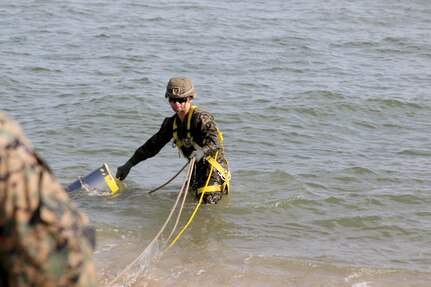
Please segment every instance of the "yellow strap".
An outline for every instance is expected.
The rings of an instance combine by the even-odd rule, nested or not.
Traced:
[[[198,195],[199,194],[207,192],[224,192],[226,189],[227,193],[228,193],[230,189],[230,183],[228,180],[221,185],[214,185],[210,186],[202,187],[197,190]]]
[[[211,156],[206,156],[206,160],[217,170],[224,181],[223,186],[219,185],[217,190],[213,190],[214,191],[223,191],[226,185],[230,190],[230,183],[231,175],[229,171],[225,169],[217,162],[215,158]],[[180,152],[182,153],[181,147],[183,146],[182,141],[178,139],[176,117],[174,119],[173,128],[174,132],[173,133],[173,137]],[[187,127],[187,138],[191,139],[191,121],[192,115],[194,111],[197,107],[193,104],[188,114]],[[198,191],[199,194],[208,191],[212,191],[211,189],[216,189],[216,186],[211,186],[209,187],[200,188]],[[217,126],[216,128],[222,143],[223,140],[223,136]],[[192,144],[196,150],[201,148],[193,141]],[[216,155],[217,158],[218,151]]]
[[[230,181],[231,177],[231,176],[230,172],[222,167],[220,163],[219,163],[211,156],[207,156],[205,159],[218,171],[223,180],[227,182]]]
[[[187,127],[187,138],[191,138],[191,121],[192,115],[197,106],[193,105],[192,105],[190,110],[188,114]],[[178,139],[178,135],[177,131],[178,127],[176,121],[176,117],[174,118],[173,127],[173,137],[175,141],[178,148],[180,149],[183,145],[183,143]]]
[[[217,170],[224,181],[225,182],[221,185],[215,185],[209,186],[207,185],[198,189],[198,194],[204,193],[207,192],[223,192],[227,186],[227,191],[231,190],[230,189],[230,182],[231,176],[230,172],[222,167],[220,163],[219,163],[211,156],[207,156],[206,159],[212,166],[213,167]],[[218,153],[217,151],[216,155],[217,157]],[[208,181],[209,183],[209,177],[208,179],[207,183]],[[212,167],[211,170],[212,172]]]
[[[192,115],[194,111],[196,108],[196,106],[194,105],[192,105],[188,115],[187,128],[187,137],[190,138],[191,138],[191,121]]]
[[[187,223],[186,224],[173,241],[163,252],[165,252],[173,246],[182,234],[190,224],[192,221],[202,203],[205,192],[202,192],[198,202],[194,210]],[[205,187],[207,187],[209,183],[212,174],[212,170],[214,169],[211,169],[205,185]],[[194,158],[193,160],[193,165],[194,163]],[[216,155],[217,157],[217,152]]]
[[[218,133],[220,138],[220,142],[223,142],[224,138],[223,139],[223,135],[217,126],[216,129]]]
[[[230,181],[227,181],[223,183],[223,187],[222,189],[224,192],[225,188],[228,194],[230,191]],[[226,188],[227,186],[227,190]]]
[[[178,137],[177,132],[176,116],[174,119],[173,126],[173,137],[175,141],[175,142],[179,149]]]
[[[198,194],[201,194],[203,192],[221,192],[222,190],[222,185],[211,185],[213,186],[209,186],[203,187],[198,189]]]

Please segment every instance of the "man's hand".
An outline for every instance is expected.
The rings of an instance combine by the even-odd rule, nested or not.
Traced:
[[[116,175],[116,178],[120,179],[121,181],[125,179],[129,173],[132,167],[133,167],[133,163],[129,160],[122,166],[118,167]]]
[[[197,149],[199,150],[195,150],[190,154],[189,159],[195,158],[196,163],[197,162],[201,160],[204,156],[205,155],[203,150],[201,149]]]

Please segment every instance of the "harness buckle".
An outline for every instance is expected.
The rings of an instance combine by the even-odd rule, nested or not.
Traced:
[[[192,146],[193,138],[184,138],[186,139],[181,139],[181,141],[186,148],[190,148]]]
[[[231,174],[228,170],[224,170],[222,171],[224,172],[220,173],[219,174],[224,181],[227,182],[231,180]]]

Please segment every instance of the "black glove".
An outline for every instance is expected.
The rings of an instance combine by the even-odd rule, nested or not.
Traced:
[[[116,179],[117,178],[121,180],[124,180],[127,176],[129,174],[130,170],[134,165],[133,164],[129,159],[123,166],[118,167],[116,175]]]
[[[195,150],[190,154],[189,159],[195,158],[195,162],[197,162],[201,160],[204,156],[205,155],[203,150],[201,149],[197,149],[199,150]]]

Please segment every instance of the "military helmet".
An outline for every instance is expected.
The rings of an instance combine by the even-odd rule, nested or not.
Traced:
[[[196,98],[197,95],[192,82],[189,78],[185,77],[174,77],[169,80],[166,89],[165,97],[168,98],[168,97],[175,98],[184,98],[189,97]]]

